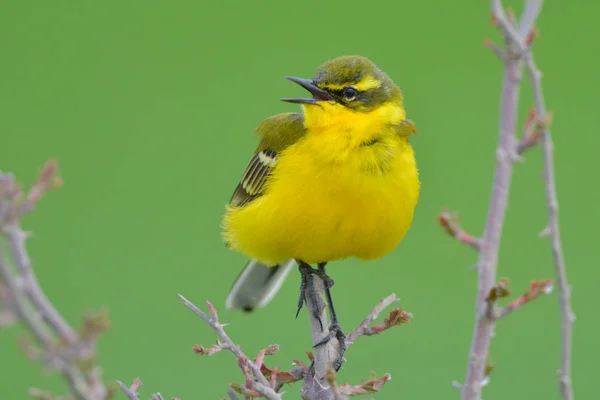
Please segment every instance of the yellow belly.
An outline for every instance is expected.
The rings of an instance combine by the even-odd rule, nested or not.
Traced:
[[[404,236],[411,223],[419,192],[419,181],[412,149],[408,143],[400,140],[350,151],[343,159],[333,161],[319,158],[311,144],[295,145],[278,157],[277,167],[267,185],[265,194],[244,207],[229,207],[224,220],[224,236],[232,248],[250,257],[272,265],[294,258],[313,263],[356,257],[363,260],[379,258],[392,250]]]

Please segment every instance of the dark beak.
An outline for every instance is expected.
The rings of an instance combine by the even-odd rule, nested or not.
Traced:
[[[311,98],[282,98],[281,100],[286,102],[304,104],[315,104],[319,101],[328,101],[333,99],[328,92],[316,86],[311,80],[294,77],[286,76],[285,79],[287,79],[298,84],[310,92],[314,96]]]

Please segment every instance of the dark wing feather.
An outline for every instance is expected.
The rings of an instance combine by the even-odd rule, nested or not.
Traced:
[[[230,205],[240,207],[246,205],[263,194],[266,180],[271,173],[277,161],[277,153],[269,149],[263,149],[256,152],[252,157],[243,175],[234,192],[230,201]]]
[[[273,171],[279,154],[302,138],[306,132],[303,114],[299,113],[283,113],[265,119],[256,129],[257,134],[261,139],[257,149],[248,164],[245,171],[230,200],[230,205],[236,207],[241,207],[246,205],[262,195],[264,193],[266,182]]]

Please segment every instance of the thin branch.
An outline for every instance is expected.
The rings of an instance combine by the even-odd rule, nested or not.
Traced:
[[[239,398],[232,389],[229,389],[227,392],[227,394],[230,400],[239,400]]]
[[[552,280],[535,280],[531,282],[530,286],[526,292],[512,301],[507,305],[496,310],[494,314],[494,319],[499,319],[509,315],[523,306],[543,295],[551,294],[553,288],[553,284]]]
[[[101,313],[85,320],[79,332],[69,325],[45,295],[34,273],[26,247],[26,239],[30,236],[20,228],[20,218],[34,209],[40,199],[49,191],[60,186],[63,181],[57,176],[58,170],[56,161],[50,160],[40,172],[38,180],[25,195],[13,175],[0,172],[0,286],[1,290],[0,299],[4,315],[12,315],[14,322],[22,322],[34,338],[36,343],[26,340],[21,341],[23,349],[30,358],[58,370],[63,376],[72,395],[79,400],[105,400],[110,392],[101,380],[100,369],[94,364],[95,342],[97,335],[108,328],[107,314]],[[45,392],[31,389],[40,396]]]
[[[508,55],[506,51],[502,48],[493,42],[489,39],[485,39],[483,42],[484,46],[488,48],[495,54],[503,61],[505,61],[508,59]]]
[[[120,388],[127,397],[130,400],[137,400],[139,399],[139,395],[137,392],[139,388],[142,384],[141,380],[137,377],[132,384],[131,386],[128,386],[121,381],[116,381]]]
[[[298,360],[294,360],[292,364],[294,365],[298,365],[298,367],[287,371],[279,371],[278,366],[270,369],[264,364],[261,366],[261,370],[270,382],[272,387],[274,387],[278,393],[283,385],[297,382],[303,380],[307,375],[309,370],[309,366]]]
[[[333,391],[335,400],[345,400],[349,397],[379,392],[388,381],[391,380],[391,376],[388,372],[379,378],[375,378],[369,381],[356,385],[352,385],[347,383],[340,386],[336,381],[336,374],[330,369],[327,379],[331,386]]]
[[[96,340],[100,332],[109,328],[106,310],[86,315],[79,329],[72,328],[53,306],[45,295],[36,279],[25,245],[28,236],[19,226],[20,217],[33,210],[41,197],[49,190],[59,186],[63,182],[56,176],[57,164],[51,160],[41,172],[39,180],[25,196],[12,175],[0,173],[0,240],[0,266],[0,322],[3,326],[16,321],[22,321],[35,338],[35,342],[23,339],[21,345],[25,353],[32,359],[50,366],[61,372],[74,398],[78,400],[107,400],[113,396],[113,390],[106,387],[100,378],[100,370],[94,363]],[[299,361],[293,361],[297,367],[289,371],[280,372],[278,368],[268,369],[264,363],[265,357],[278,351],[278,345],[271,345],[260,351],[253,362],[231,340],[225,332],[214,307],[207,301],[208,315],[179,294],[180,300],[213,328],[219,338],[215,345],[207,348],[196,344],[194,351],[201,355],[211,355],[226,349],[236,355],[238,365],[246,377],[244,385],[232,384],[227,394],[230,399],[238,399],[235,390],[246,398],[264,398],[270,400],[280,400],[282,396],[278,392],[284,384],[304,380],[302,392],[305,398],[313,400],[345,399],[349,396],[378,392],[390,378],[389,374],[358,385],[345,384],[339,387],[331,387],[331,383],[336,381],[331,367],[338,354],[338,344],[335,338],[325,345],[314,348],[314,356],[308,353],[313,363],[310,367]],[[370,326],[382,310],[396,300],[396,296],[392,295],[381,301],[351,335],[352,342],[361,335],[373,335],[403,323],[408,323],[411,315],[400,308],[392,310],[383,322]],[[324,301],[324,282],[317,275],[314,279],[318,300],[313,304],[308,295],[307,305],[314,344],[329,334],[320,325],[329,326]],[[122,392],[130,399],[139,399],[140,380],[136,378],[131,386],[116,381]],[[62,399],[32,387],[29,394],[40,399]],[[151,396],[151,400],[164,400],[163,395],[156,393]],[[321,312],[320,320],[316,317],[314,310]]]
[[[541,74],[535,65],[530,49],[538,35],[534,25],[542,5],[543,0],[528,0],[518,26],[512,10],[505,12],[501,0],[492,0],[491,5],[493,21],[503,34],[506,45],[505,50],[495,48],[488,41],[486,45],[504,56],[504,80],[502,94],[499,141],[497,151],[497,159],[492,192],[484,234],[478,245],[479,252],[478,267],[478,290],[476,308],[476,321],[465,382],[461,387],[462,400],[481,400],[481,389],[489,380],[488,353],[496,320],[508,315],[552,288],[549,280],[534,281],[527,292],[503,308],[497,308],[496,299],[510,295],[506,280],[494,287],[501,235],[507,207],[509,190],[514,162],[520,159],[518,155],[542,141],[544,151],[544,160],[549,221],[548,233],[551,238],[561,301],[562,319],[562,342],[560,380],[561,393],[564,399],[572,400],[573,396],[570,381],[570,359],[572,314],[567,281],[558,228],[557,206],[551,140],[549,131],[552,115],[546,112],[540,82]],[[525,127],[525,132],[520,142],[516,143],[515,131],[521,73],[524,61],[533,87],[536,107],[534,112],[530,112]],[[450,234],[465,242],[464,233],[447,215],[441,215],[440,221]]]
[[[322,346],[313,349],[315,354],[307,353],[312,362],[311,367],[300,361],[294,360],[295,369],[281,372],[278,367],[270,369],[264,364],[264,357],[278,352],[278,345],[271,345],[259,352],[255,360],[251,361],[231,339],[223,329],[224,325],[219,321],[216,309],[210,302],[206,303],[209,310],[208,315],[184,297],[179,294],[179,299],[191,310],[212,327],[219,339],[212,347],[194,346],[194,353],[201,355],[213,355],[224,350],[232,352],[237,358],[238,366],[243,372],[245,379],[244,384],[232,383],[228,396],[234,398],[236,392],[247,398],[281,399],[279,392],[283,385],[304,380],[301,392],[303,398],[313,400],[343,400],[351,396],[379,391],[390,378],[389,374],[358,385],[345,384],[339,387],[331,384],[336,381],[332,365],[338,353],[334,346],[332,355],[317,353]],[[399,308],[392,310],[389,315],[383,322],[370,326],[383,310],[397,300],[396,295],[392,294],[379,302],[369,314],[348,337],[351,345],[360,336],[377,334],[394,326],[409,322],[412,315]],[[313,343],[320,341],[328,332],[323,332],[317,319],[311,311],[313,306],[322,311],[323,326],[328,326],[324,298],[322,294],[323,284],[319,277],[315,276],[315,290],[322,290],[316,295],[318,304],[313,304],[308,296],[308,310],[313,336]],[[327,367],[322,378],[318,375],[317,366],[321,363]],[[325,362],[319,361],[318,357],[325,357]]]
[[[75,331],[66,321],[45,295],[38,282],[34,272],[31,266],[31,262],[25,248],[25,240],[28,236],[15,223],[4,227],[4,234],[6,235],[11,251],[15,266],[20,275],[23,285],[22,289],[34,308],[38,311],[40,315],[52,330],[66,343],[71,344],[76,343],[78,339]]]
[[[375,306],[371,312],[347,337],[346,343],[348,347],[355,342],[358,337],[363,336],[369,336],[378,334],[394,326],[410,323],[411,313],[405,312],[402,308],[398,308],[391,310],[390,314],[382,323],[371,326],[371,323],[376,320],[381,312],[395,302],[399,300],[393,292],[389,297],[384,298]]]
[[[541,10],[543,4],[543,0],[527,0],[525,7],[520,19],[519,29],[518,36],[520,38],[525,38],[525,45],[527,45],[527,38],[529,37],[530,33],[535,31],[535,24]],[[512,40],[516,40],[518,38],[513,36]]]
[[[501,234],[504,225],[514,161],[515,131],[521,71],[521,61],[510,58],[506,62],[501,104],[500,129],[496,164],[491,198],[484,233],[480,243],[480,249],[477,263],[478,269],[478,291],[476,305],[476,320],[465,381],[461,391],[463,400],[481,400],[481,390],[485,375],[485,368],[495,321],[486,317],[487,304],[486,299],[495,282]]]
[[[263,397],[269,400],[277,400],[281,399],[280,395],[276,392],[261,370],[262,361],[261,364],[250,361],[248,357],[240,350],[239,346],[235,345],[223,329],[223,324],[219,322],[217,311],[211,303],[207,301],[206,303],[209,310],[210,316],[201,310],[182,295],[177,295],[183,304],[204,320],[215,332],[220,340],[219,347],[230,351],[237,357],[239,368],[243,371],[246,378],[246,389],[250,391],[254,390]],[[204,349],[200,346],[195,346],[196,352],[200,354],[213,354],[209,351],[203,352],[197,352],[198,347]]]
[[[479,250],[481,246],[481,239],[474,236],[468,233],[462,229],[459,223],[459,218],[457,213],[452,213],[445,211],[439,215],[438,220],[440,224],[446,231],[449,235],[453,237],[460,242],[476,250]]]
[[[491,289],[486,299],[486,306],[485,317],[490,320],[495,321],[507,316],[521,307],[543,295],[552,293],[553,284],[552,280],[545,279],[532,281],[527,291],[522,295],[518,297],[505,306],[501,307],[497,307],[497,300],[508,297],[512,294],[509,288],[508,279],[505,278],[500,280],[498,284]],[[486,372],[485,376],[489,375]]]
[[[548,227],[558,287],[561,315],[561,355],[560,368],[558,373],[560,390],[563,399],[572,400],[574,396],[571,381],[571,364],[572,328],[575,318],[571,304],[571,290],[568,280],[560,236],[557,195],[553,151],[553,144],[549,126],[550,119],[546,118],[546,124],[541,127],[546,199],[548,214]],[[536,113],[541,116],[548,116],[541,84],[541,73],[536,65],[532,54],[528,52],[525,56],[526,69],[533,88]],[[535,7],[540,1],[529,0],[527,9]]]

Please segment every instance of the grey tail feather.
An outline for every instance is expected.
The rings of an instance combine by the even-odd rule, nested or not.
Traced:
[[[269,266],[256,260],[250,260],[237,278],[232,287],[226,302],[227,309],[240,309],[249,312],[256,308],[263,307],[268,304],[280,288],[283,282],[295,264],[295,260],[289,260],[279,265],[273,266]]]

